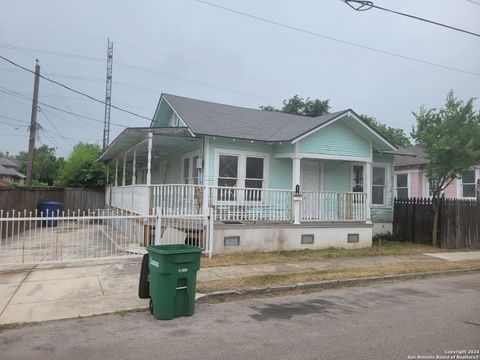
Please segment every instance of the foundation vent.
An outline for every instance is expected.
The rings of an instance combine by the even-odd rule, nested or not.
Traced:
[[[224,239],[224,246],[239,246],[240,242],[240,236],[225,236]]]
[[[314,234],[302,234],[301,237],[301,244],[313,244],[314,242]]]
[[[347,243],[355,243],[359,242],[359,234],[357,233],[350,233],[352,234],[348,234],[347,241]]]

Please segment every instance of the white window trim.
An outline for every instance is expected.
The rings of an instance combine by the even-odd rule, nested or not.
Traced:
[[[264,173],[263,177],[264,183],[262,189],[269,189],[269,172],[270,154],[266,153],[246,151],[231,149],[215,148],[214,153],[214,185],[218,187],[218,181],[219,159],[220,155],[231,155],[238,156],[238,172],[237,176],[238,180],[237,187],[243,188],[245,187],[246,169],[246,158],[251,157],[264,158]]]
[[[458,176],[456,180],[457,186],[457,198],[462,199],[476,199],[476,197],[464,197],[463,194],[463,180],[461,176]],[[474,167],[466,170],[473,170],[474,172],[474,187],[480,176],[480,167]]]
[[[398,187],[397,180],[397,175],[407,175],[407,197],[410,197],[411,195],[411,172],[401,171],[399,172],[395,172],[394,177],[394,185],[395,197],[399,198],[398,197],[398,193],[397,191]]]
[[[390,167],[388,164],[375,162],[377,163],[372,163],[371,170],[370,178],[371,180],[370,182],[372,198],[370,199],[371,207],[374,208],[382,208],[387,207],[387,192],[389,191],[390,187],[390,173],[389,171]],[[381,204],[374,204],[373,201],[373,169],[375,168],[384,168],[385,170],[385,180],[383,198],[383,203]]]
[[[197,155],[200,159],[200,152],[199,150],[196,150],[189,152],[182,155],[181,166],[181,184],[184,184],[185,175],[184,170],[184,160],[189,157],[189,167],[188,172],[189,170],[188,179],[188,184],[193,184],[193,179],[192,175],[193,175],[191,172],[193,164],[193,158]]]

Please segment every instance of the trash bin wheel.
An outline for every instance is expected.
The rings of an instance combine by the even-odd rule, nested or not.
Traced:
[[[148,278],[149,274],[149,255],[145,253],[142,260],[139,284],[138,296],[142,299],[146,299],[150,298],[149,289],[149,282]]]
[[[149,310],[152,315],[153,315],[153,303],[152,299],[150,299],[149,304]]]

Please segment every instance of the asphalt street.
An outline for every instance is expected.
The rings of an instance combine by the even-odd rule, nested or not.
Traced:
[[[251,299],[215,304],[197,304],[195,316],[167,321],[156,321],[147,311],[122,315],[106,315],[87,318],[47,322],[36,325],[0,331],[0,359],[6,359],[160,359],[408,359],[420,358],[425,355],[451,355],[453,351],[479,350],[480,346],[480,274],[453,276],[354,288],[333,289],[309,294]]]

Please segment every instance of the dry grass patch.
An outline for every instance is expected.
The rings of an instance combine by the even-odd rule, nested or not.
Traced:
[[[208,293],[223,290],[235,290],[245,288],[279,285],[285,285],[303,282],[312,282],[316,281],[379,276],[428,272],[462,269],[480,268],[480,260],[472,260],[468,261],[450,262],[445,261],[434,263],[417,263],[394,265],[388,265],[371,267],[351,268],[340,267],[319,271],[311,271],[307,272],[258,275],[232,279],[225,279],[197,283],[197,291],[203,293]]]
[[[215,255],[210,259],[206,258],[202,259],[201,264],[203,268],[210,267],[240,265],[250,265],[272,263],[282,263],[346,257],[380,256],[393,255],[408,255],[429,252],[444,252],[449,250],[434,248],[430,246],[403,242],[383,242],[382,245],[374,245],[370,248],[354,249],[330,248],[314,250],[307,249],[303,250],[267,252],[246,252],[221,255]]]

